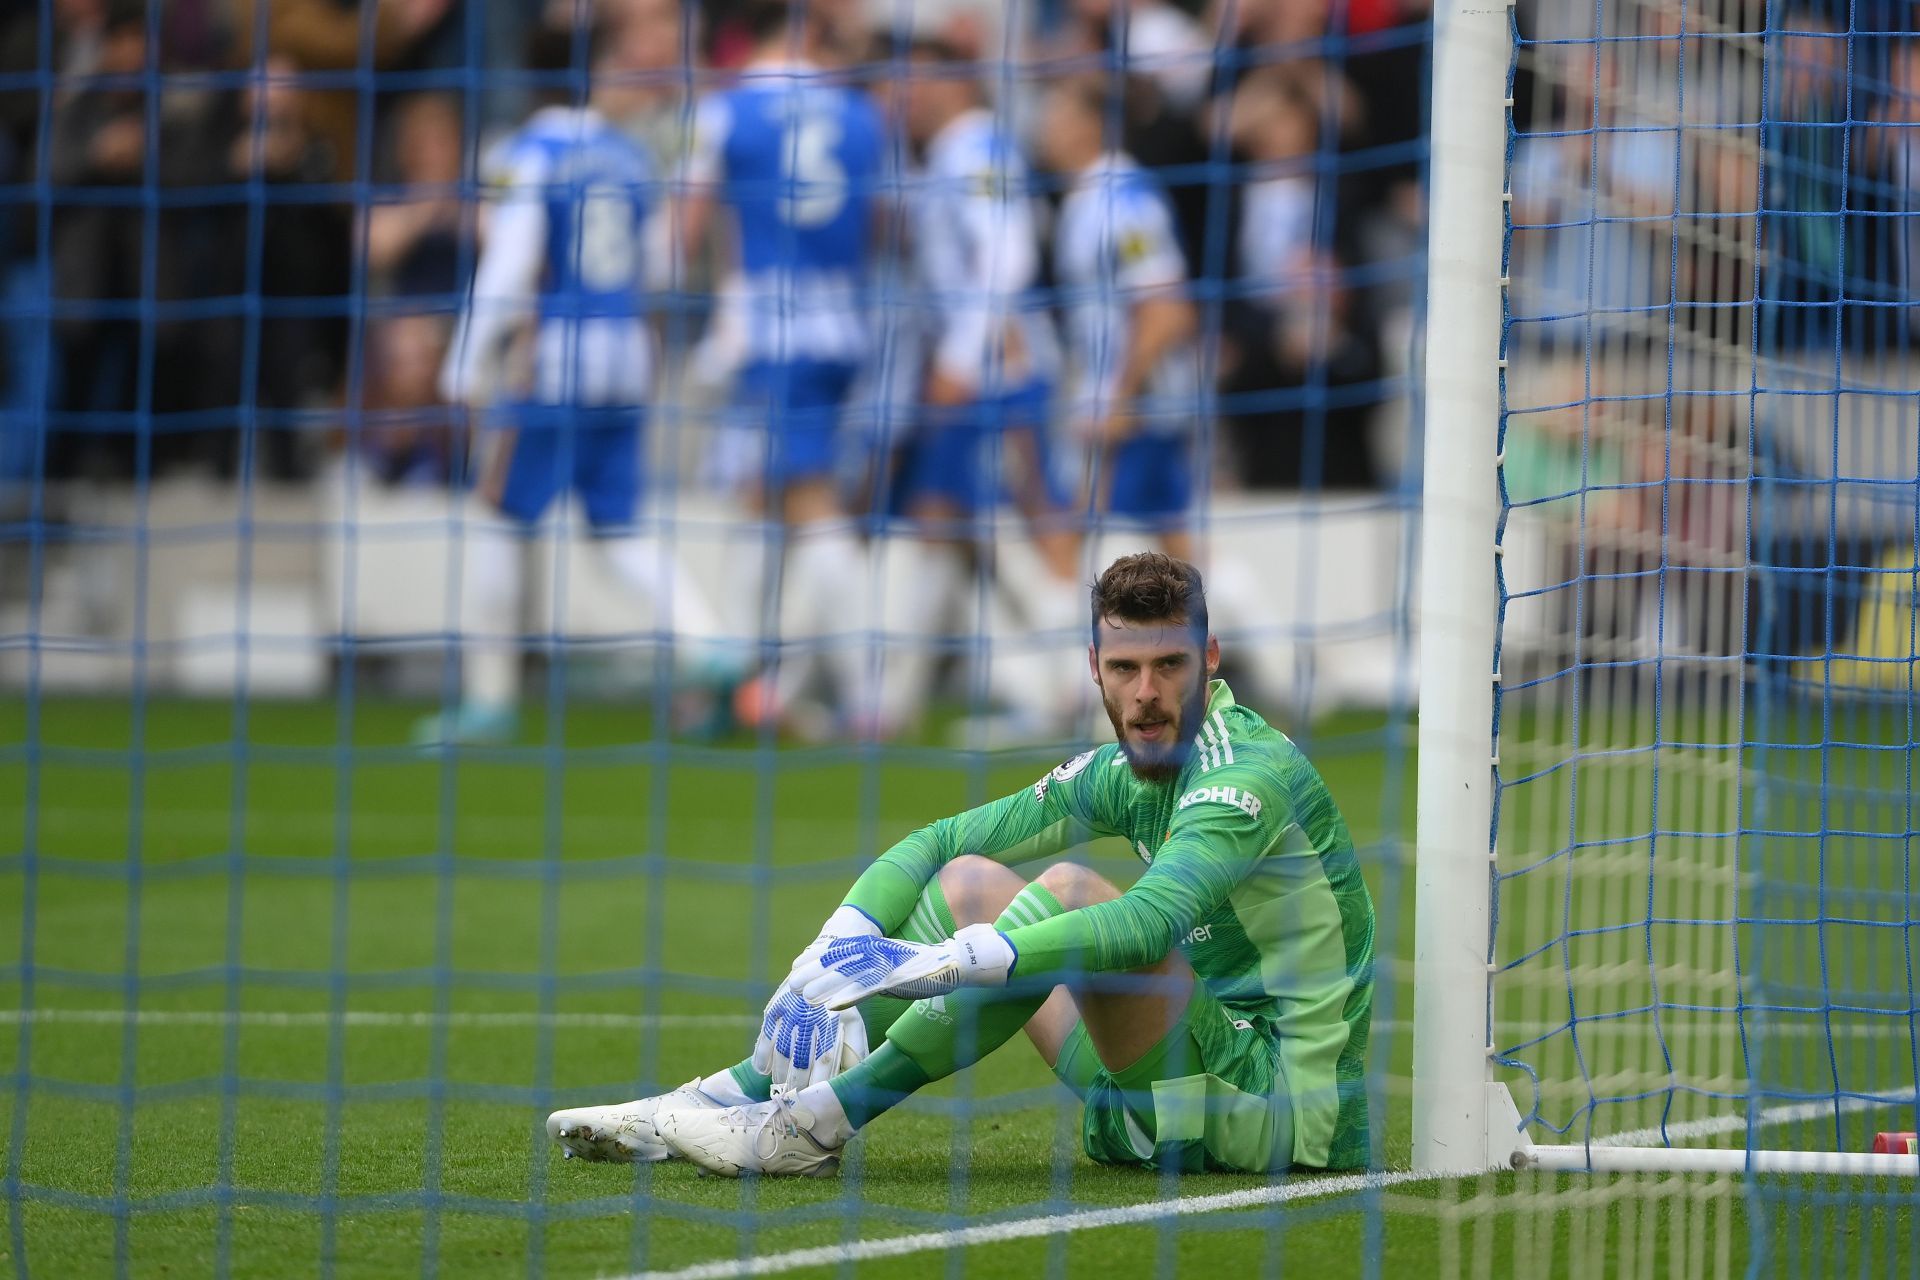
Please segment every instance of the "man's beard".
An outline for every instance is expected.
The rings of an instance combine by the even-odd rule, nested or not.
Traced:
[[[1177,777],[1187,762],[1204,713],[1206,684],[1201,681],[1179,709],[1175,733],[1165,744],[1136,744],[1128,739],[1126,717],[1103,695],[1102,701],[1122,750],[1135,777],[1144,782],[1165,782]]]

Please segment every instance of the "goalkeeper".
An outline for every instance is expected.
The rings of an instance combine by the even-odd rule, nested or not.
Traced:
[[[1368,1154],[1364,1067],[1371,1005],[1374,914],[1345,823],[1321,779],[1295,745],[1211,679],[1219,661],[1197,569],[1157,552],[1118,559],[1093,587],[1091,668],[1119,741],[1064,762],[1027,789],[912,833],[865,870],[773,998],[751,1058],[730,1070],[635,1103],[554,1113],[548,1129],[570,1155],[607,1159],[686,1158],[716,1174],[830,1175],[852,1135],[913,1092],[984,1057],[1023,1029],[1050,1067],[1084,1101],[1083,1142],[1089,1157],[1107,1163],[1250,1171],[1363,1166]],[[1073,863],[1055,863],[1030,883],[1010,869],[1098,836],[1124,836],[1147,868],[1125,893]]]

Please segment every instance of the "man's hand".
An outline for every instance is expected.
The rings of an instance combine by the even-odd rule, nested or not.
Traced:
[[[854,907],[842,906],[832,915],[814,941],[795,958],[789,977],[779,985],[765,1009],[761,1031],[755,1042],[751,1058],[754,1068],[769,1075],[774,1084],[798,1088],[825,1080],[863,1060],[869,1050],[864,1022],[857,1011],[830,1011],[801,997],[797,976],[803,969],[811,971],[820,955],[840,937],[877,937],[881,931],[878,924]]]
[[[865,1023],[857,1010],[831,1011],[821,1005],[806,1001],[790,980],[782,982],[765,1009],[761,1031],[752,1049],[752,1067],[769,1075],[774,1086],[795,1089],[826,1081],[864,1060],[869,1050]]]
[[[977,395],[976,389],[936,366],[927,373],[922,395],[929,405],[937,407],[952,407],[970,403]]]
[[[790,968],[789,983],[797,989],[801,980],[798,976],[813,965],[827,948],[839,938],[880,937],[884,932],[878,923],[858,908],[842,905],[831,916],[815,939],[797,956]]]
[[[1018,955],[1005,936],[986,923],[962,928],[952,939],[930,946],[881,937],[840,938],[827,947],[805,971],[797,969],[790,979],[800,983],[801,995],[832,1010],[849,1009],[875,994],[914,999],[946,994],[962,986],[1005,986]]]

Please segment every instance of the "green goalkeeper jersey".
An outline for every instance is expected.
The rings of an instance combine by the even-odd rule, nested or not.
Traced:
[[[1363,1076],[1372,998],[1374,913],[1345,822],[1319,775],[1291,740],[1235,701],[1225,682],[1215,680],[1188,762],[1171,782],[1136,779],[1117,743],[1086,752],[1058,766],[1027,789],[917,830],[890,849],[861,876],[845,898],[892,933],[905,921],[927,882],[953,857],[976,853],[1009,865],[1054,854],[1097,836],[1122,836],[1147,865],[1137,882],[1118,898],[1006,932],[1018,955],[1014,975],[1127,970],[1156,963],[1175,945],[1230,1015],[1269,1027],[1294,1115],[1294,1162],[1315,1167],[1357,1167],[1367,1160],[1367,1115]]]

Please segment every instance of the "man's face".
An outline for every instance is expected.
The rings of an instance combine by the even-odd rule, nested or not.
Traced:
[[[952,78],[959,68],[947,66],[929,57],[916,55],[909,60],[902,88],[904,119],[910,140],[917,146],[923,146],[934,137],[954,113],[955,82]]]
[[[1208,681],[1219,666],[1218,641],[1209,636],[1203,642],[1184,621],[1134,625],[1110,618],[1101,621],[1095,643],[1089,647],[1090,663],[1108,715],[1135,776],[1155,782],[1176,776],[1183,765],[1204,713]]]
[[[1042,126],[1038,139],[1039,159],[1050,169],[1060,172],[1077,167],[1081,160],[1089,125],[1084,107],[1067,88],[1054,88],[1045,98],[1042,110]]]

